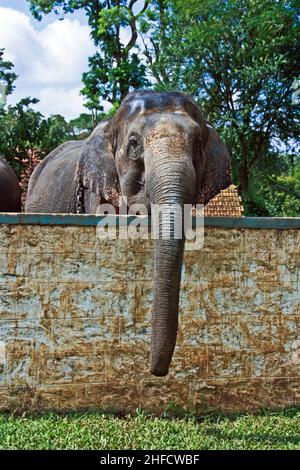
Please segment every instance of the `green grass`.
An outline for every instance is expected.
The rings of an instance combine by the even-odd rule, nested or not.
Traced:
[[[142,412],[121,418],[111,415],[98,413],[70,414],[65,416],[54,414],[39,416],[19,417],[4,415],[0,415],[0,449],[98,449],[109,450],[116,449],[120,450],[129,449],[171,449],[193,450],[210,449],[300,449],[300,409],[291,409],[283,411],[261,413],[257,415],[245,415],[227,416],[215,414],[198,418],[194,417],[172,418],[167,417],[161,418],[148,416]]]

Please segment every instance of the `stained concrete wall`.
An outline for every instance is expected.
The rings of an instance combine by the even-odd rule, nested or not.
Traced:
[[[266,407],[288,406],[300,403],[300,219],[210,219],[206,221],[205,244],[202,250],[185,252],[180,309],[180,326],[176,350],[169,376],[165,378],[152,377],[148,371],[153,264],[151,242],[138,240],[99,240],[96,236],[95,217],[0,215],[0,410],[30,410],[100,408],[132,410],[140,406],[157,411],[176,406],[195,409],[250,410]]]

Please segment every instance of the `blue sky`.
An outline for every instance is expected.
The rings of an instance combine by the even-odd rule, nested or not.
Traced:
[[[12,104],[26,96],[37,97],[40,101],[35,107],[46,116],[58,113],[69,119],[74,117],[87,110],[83,107],[83,98],[79,92],[82,87],[81,78],[84,71],[88,70],[88,57],[94,53],[94,47],[90,38],[90,30],[83,12],[77,12],[72,15],[67,15],[62,22],[55,14],[46,15],[41,22],[34,19],[30,13],[27,0],[0,0],[0,48],[5,48],[5,58],[13,62],[18,76],[14,93],[8,97],[8,103]]]

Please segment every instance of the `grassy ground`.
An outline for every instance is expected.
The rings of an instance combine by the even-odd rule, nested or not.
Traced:
[[[140,412],[124,418],[97,413],[73,414],[62,416],[53,414],[37,417],[16,417],[4,415],[0,415],[0,449],[98,449],[109,450],[116,449],[120,450],[127,449],[185,449],[189,450],[214,449],[300,449],[300,409],[291,409],[284,411],[262,413],[258,415],[239,415],[227,417],[220,415],[210,415],[199,418],[192,417],[178,418],[160,418],[150,417]]]

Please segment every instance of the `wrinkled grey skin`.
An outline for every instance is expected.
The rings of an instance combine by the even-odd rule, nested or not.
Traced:
[[[0,212],[21,212],[21,193],[18,181],[16,176],[14,172],[7,162],[4,158],[0,157]]]
[[[142,203],[148,207],[152,204],[175,203],[181,206],[197,202],[205,204],[223,189],[231,185],[231,176],[228,150],[213,128],[206,123],[198,106],[185,94],[177,92],[159,92],[137,91],[128,95],[112,120],[97,127],[87,141],[80,143],[67,143],[48,156],[48,162],[42,162],[42,171],[38,168],[33,176],[26,206],[26,211],[61,212],[74,212],[74,206],[76,171],[88,194],[85,200],[97,202],[102,199],[115,203],[114,196],[121,190],[122,195],[127,197],[129,206],[135,203]],[[154,299],[152,313],[151,362],[150,369],[154,375],[163,376],[167,374],[175,346],[178,326],[178,310],[184,239],[154,240]],[[88,201],[84,210],[94,212],[96,207]],[[106,187],[115,184],[111,191]]]
[[[107,152],[103,144],[103,132],[108,122],[100,123],[88,139],[81,141],[69,141],[61,145],[49,154],[37,167],[30,178],[25,206],[25,212],[56,213],[76,213],[76,196],[79,180],[84,188],[84,213],[95,213],[98,205],[103,202],[107,201],[115,205],[119,204],[117,196],[111,197],[113,187],[119,197],[119,183],[114,161]]]

